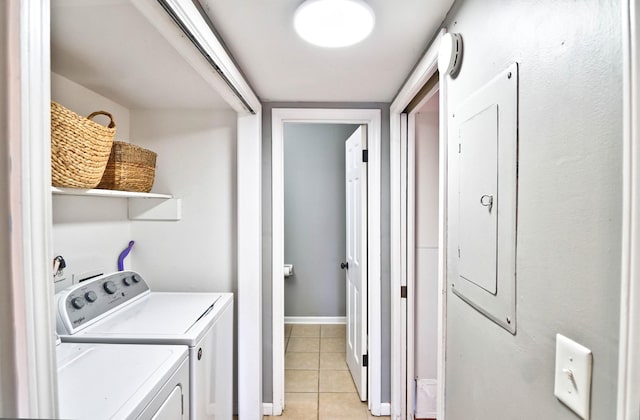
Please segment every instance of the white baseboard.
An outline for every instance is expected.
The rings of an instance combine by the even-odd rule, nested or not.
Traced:
[[[380,415],[383,416],[389,416],[391,413],[391,407],[390,403],[381,403],[380,406]]]
[[[419,419],[435,419],[437,416],[437,412],[434,411],[430,412],[418,412],[416,411],[414,418]]]
[[[372,405],[370,410],[372,416],[389,416],[391,412],[391,407],[390,403],[380,403],[376,406],[377,405]]]
[[[437,380],[433,379],[425,379],[421,378],[416,380],[416,407],[415,418],[436,418],[437,414],[436,403],[437,405]]]
[[[277,408],[273,403],[263,403],[263,416],[281,416],[283,411],[281,407]]]
[[[285,324],[346,324],[346,316],[340,317],[315,317],[293,316],[285,316],[284,319]]]

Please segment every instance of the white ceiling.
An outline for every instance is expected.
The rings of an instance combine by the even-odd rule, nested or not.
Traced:
[[[161,108],[205,109],[229,109],[229,106],[180,54],[129,0],[54,0],[51,4],[51,66],[53,71],[128,108],[156,109]],[[166,26],[175,27],[173,21],[161,10],[167,22],[155,22]]]
[[[220,35],[258,96],[263,101],[391,102],[404,81],[420,58],[448,12],[453,0],[366,0],[376,13],[376,25],[371,36],[359,44],[341,49],[331,49],[316,47],[306,43],[294,33],[292,18],[295,10],[302,0],[199,0]]]

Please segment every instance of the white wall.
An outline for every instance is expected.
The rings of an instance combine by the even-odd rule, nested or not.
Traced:
[[[146,276],[154,289],[180,291],[236,291],[236,285],[236,169],[236,123],[237,115],[234,111],[216,112],[195,110],[167,111],[132,111],[132,135],[136,143],[158,153],[154,190],[170,193],[183,200],[182,220],[175,222],[136,221],[132,225],[132,237],[137,241],[134,247],[135,267]]]
[[[484,0],[462,0],[456,2],[446,21],[448,30],[463,35],[464,55],[459,76],[448,83],[449,119],[463,101],[514,61],[519,62],[519,162],[517,228],[517,332],[515,336],[496,325],[452,293],[448,293],[446,376],[446,415],[449,420],[492,419],[497,420],[530,419],[575,420],[576,416],[554,397],[555,333],[561,333],[593,350],[592,420],[615,419],[616,399],[620,281],[622,116],[620,5],[618,1],[585,0],[581,2]],[[449,273],[457,260],[456,244],[448,243]],[[450,160],[455,158],[456,133],[449,130]],[[456,223],[456,209],[449,208],[449,227]],[[449,196],[456,193],[451,185]]]
[[[438,211],[439,149],[438,141],[439,125],[438,121],[439,115],[436,107],[436,111],[423,111],[415,115],[415,266],[415,374],[417,382],[416,407],[416,418],[435,417],[435,400],[437,373],[437,323],[438,283],[437,279],[438,265]],[[438,104],[438,95],[431,100]]]
[[[53,207],[54,255],[63,255],[68,265],[65,274],[70,280],[72,274],[97,269],[108,272],[117,271],[117,257],[131,239],[136,242],[125,262],[125,268],[139,271],[155,290],[192,291],[236,291],[236,232],[235,207],[236,197],[235,166],[236,113],[232,111],[188,110],[130,110],[59,75],[52,74],[52,99],[82,115],[100,109],[113,113],[117,127],[116,139],[133,143],[152,150],[158,154],[153,192],[168,193],[182,199],[182,220],[176,222],[128,221],[126,199],[62,196],[54,196]]]
[[[52,71],[51,76],[51,91],[52,100],[70,109],[80,115],[87,116],[95,111],[106,111],[113,115],[116,125],[116,134],[115,139],[121,141],[129,141],[130,135],[130,113],[129,109],[101,95],[96,93],[73,81]],[[96,122],[107,125],[108,119],[102,115],[94,119]]]

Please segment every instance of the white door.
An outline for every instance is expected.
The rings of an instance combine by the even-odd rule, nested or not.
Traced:
[[[367,212],[367,167],[363,157],[363,151],[366,147],[366,126],[361,126],[348,138],[345,145],[346,177],[346,245],[347,261],[343,266],[346,270],[347,323],[346,346],[346,357],[347,363],[361,400],[366,402],[367,396],[367,368],[364,362],[367,354]]]

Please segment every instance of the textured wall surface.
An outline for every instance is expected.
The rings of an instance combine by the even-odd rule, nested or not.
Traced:
[[[558,2],[554,1],[515,2],[502,0],[462,0],[455,4],[446,21],[447,30],[462,34],[464,45],[462,68],[457,78],[448,83],[448,119],[464,100],[513,62],[519,62],[519,158],[517,248],[517,334],[513,336],[486,318],[453,294],[448,293],[446,387],[446,408],[448,420],[576,419],[575,415],[554,397],[555,333],[561,333],[593,350],[592,420],[609,420],[615,418],[619,311],[621,200],[621,171],[622,119],[620,5],[615,1]],[[456,132],[449,130],[449,158],[455,159]],[[455,243],[448,243],[449,268],[457,263]],[[449,224],[457,223],[455,209],[449,208]],[[449,197],[456,193],[456,186],[449,185]]]

